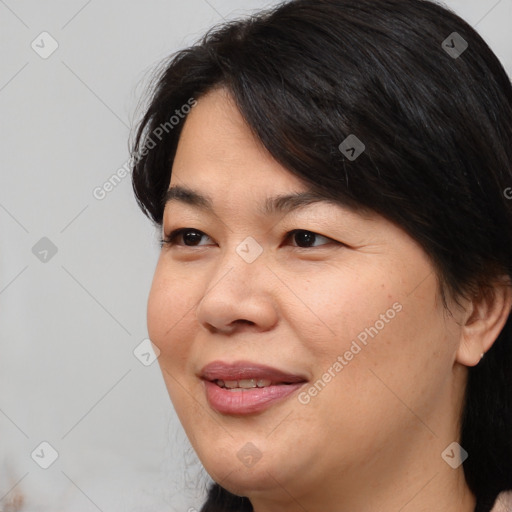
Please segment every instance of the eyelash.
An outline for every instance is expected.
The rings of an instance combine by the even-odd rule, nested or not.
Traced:
[[[205,233],[199,230],[192,228],[181,228],[174,230],[168,235],[160,239],[160,244],[161,248],[165,246],[169,247],[178,245],[190,248],[199,247],[203,246],[197,246],[181,244],[177,244],[175,241],[179,236],[184,234],[188,232],[193,232],[197,234],[203,235],[209,237]],[[326,239],[333,243],[343,245],[343,244],[323,235],[308,230],[300,229],[295,229],[286,233],[285,240],[289,239],[289,238],[297,233],[307,233],[315,236],[316,237],[321,237]],[[317,248],[320,246],[304,247],[296,246],[296,248],[301,249],[310,249]],[[329,244],[323,244],[319,247],[321,247]]]

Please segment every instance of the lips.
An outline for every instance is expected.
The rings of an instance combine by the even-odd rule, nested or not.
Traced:
[[[239,361],[232,363],[227,363],[220,361],[215,361],[205,366],[201,371],[200,376],[203,381],[207,401],[212,409],[222,414],[231,415],[243,415],[261,413],[273,405],[284,402],[298,392],[305,384],[307,380],[303,375],[290,373],[268,366],[246,361]]]
[[[271,385],[286,384],[294,384],[308,381],[305,377],[297,374],[293,374],[268,366],[246,361],[238,361],[234,363],[227,363],[220,361],[215,361],[206,365],[201,371],[200,378],[213,382],[217,381],[228,382],[253,380],[256,382],[270,381]]]

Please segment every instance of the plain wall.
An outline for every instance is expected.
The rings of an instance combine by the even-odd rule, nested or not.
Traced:
[[[192,43],[207,29],[218,22],[276,2],[223,0],[71,1],[0,1],[0,239],[0,496],[0,508],[19,490],[25,495],[26,510],[63,511],[152,511],[200,509],[208,477],[198,462],[172,408],[157,363],[145,367],[132,352],[146,337],[146,301],[158,253],[157,232],[136,206],[128,175],[100,199],[98,189],[128,161],[128,135],[138,116],[136,109],[151,70],[165,56]],[[459,0],[446,3],[478,29],[512,75],[512,0]],[[60,454],[48,469],[42,469],[30,455],[45,440]],[[43,444],[34,457],[42,463],[52,454]],[[46,30],[56,42],[40,34]],[[57,51],[45,57],[57,42]]]

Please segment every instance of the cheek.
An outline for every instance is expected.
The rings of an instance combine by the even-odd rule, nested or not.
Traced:
[[[390,259],[389,265],[369,266],[363,259],[361,265],[350,268],[326,269],[325,275],[319,275],[305,281],[301,296],[306,297],[310,312],[301,307],[300,331],[304,345],[316,364],[315,373],[327,371],[336,361],[339,356],[345,356],[344,367],[382,367],[385,374],[400,369],[403,379],[408,378],[405,371],[408,367],[412,372],[422,366],[429,365],[433,355],[439,352],[444,344],[445,326],[442,306],[437,299],[438,293],[437,280],[427,259],[418,256],[404,261],[402,265],[393,264],[398,258]],[[350,380],[359,381],[361,373],[345,372]],[[294,311],[290,303],[290,314]]]
[[[189,414],[198,414],[202,411],[196,410],[196,403],[190,400],[190,394],[196,395],[196,390],[188,389],[187,378],[190,374],[191,351],[195,348],[190,338],[193,329],[191,323],[194,319],[194,313],[197,300],[193,294],[195,287],[188,277],[182,277],[175,271],[159,261],[155,273],[148,300],[147,313],[148,334],[151,340],[160,350],[158,361],[170,398],[181,421],[184,425],[188,425]]]
[[[361,265],[360,267],[328,268],[303,282],[290,274],[284,277],[294,291],[295,297],[286,292],[281,301],[283,313],[288,323],[293,326],[311,358],[326,365],[333,360],[333,356],[342,355],[352,348],[355,353],[359,349],[351,342],[357,342],[363,349],[374,338],[382,333],[389,330],[389,326],[397,320],[403,310],[403,286],[400,281],[402,276],[394,275],[392,269],[373,268]]]
[[[336,333],[328,344],[319,336],[309,348],[316,361],[315,380],[307,391],[309,397],[303,396],[303,403],[309,400],[301,412],[303,419],[321,424],[324,430],[327,419],[334,427],[333,436],[340,427],[346,436],[363,444],[374,445],[379,438],[408,425],[419,426],[416,414],[422,418],[428,418],[433,406],[445,392],[446,377],[449,373],[454,345],[448,337],[442,307],[437,300],[437,281],[431,277],[422,284],[421,288],[411,294],[412,285],[403,273],[401,279],[387,279],[385,283],[374,280],[373,284],[347,280],[344,292],[339,291],[337,301],[326,302],[325,317],[331,319],[331,326]]]
[[[183,278],[159,260],[154,276],[148,300],[147,313],[148,332],[151,340],[161,350],[160,362],[166,361],[170,353],[179,360],[182,351],[191,344],[179,342],[187,338],[187,331],[190,332],[190,322],[193,317],[196,301],[194,295],[194,286],[189,279]]]

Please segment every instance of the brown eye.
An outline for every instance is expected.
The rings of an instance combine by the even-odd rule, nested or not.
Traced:
[[[186,230],[181,232],[181,235],[185,245],[192,246],[198,245],[203,235],[204,234],[200,232],[195,230]]]
[[[327,243],[333,241],[327,237],[318,234],[310,231],[304,230],[295,230],[290,232],[288,236],[292,238],[299,248],[304,248],[317,247],[320,245],[326,245],[325,243],[323,244],[313,245],[318,241],[322,239],[327,241]]]
[[[161,240],[161,244],[169,246],[178,245],[184,245],[188,247],[192,247],[201,245],[205,245],[199,243],[203,237],[210,238],[202,232],[198,230],[191,228],[181,228],[171,232],[170,234]],[[180,243],[180,239],[182,239],[183,243]]]

